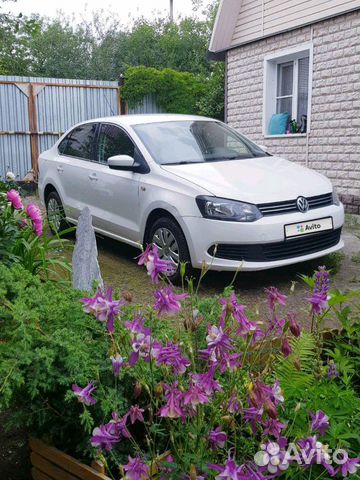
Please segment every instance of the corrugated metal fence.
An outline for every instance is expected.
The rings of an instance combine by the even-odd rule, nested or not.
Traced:
[[[117,82],[29,77],[5,76],[0,76],[0,179],[5,177],[7,171],[13,171],[18,179],[22,179],[31,168],[37,171],[37,160],[39,153],[47,149],[73,124],[93,118],[127,113],[127,108],[121,101],[120,90]],[[128,113],[154,113],[159,111],[153,99],[148,96],[140,106],[130,110]]]

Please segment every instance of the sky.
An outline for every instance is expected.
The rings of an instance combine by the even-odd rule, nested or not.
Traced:
[[[33,13],[53,17],[61,10],[68,15],[75,14],[75,19],[87,18],[91,17],[91,12],[101,9],[116,13],[125,24],[130,17],[135,18],[143,15],[147,18],[153,18],[158,13],[165,15],[169,10],[169,6],[170,0],[72,0],[63,0],[59,1],[49,0],[18,0],[15,2],[6,2],[4,10],[10,11],[15,14],[22,13],[26,15]],[[192,0],[174,0],[174,16],[182,15],[187,15],[192,13]],[[205,4],[210,2],[204,1]]]

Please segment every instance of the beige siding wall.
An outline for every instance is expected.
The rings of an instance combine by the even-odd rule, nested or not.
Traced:
[[[231,42],[232,47],[265,36],[270,35],[311,23],[342,13],[360,6],[360,0],[305,0],[301,1],[295,0],[242,0],[241,7],[238,16]]]
[[[360,11],[356,11],[305,27],[254,42],[227,52],[227,122],[258,143],[266,145],[272,153],[281,155],[322,172],[329,177],[338,188],[348,206],[348,211],[360,212]],[[264,56],[276,51],[313,41],[313,82],[312,89],[311,130],[307,137],[264,138],[262,129]]]

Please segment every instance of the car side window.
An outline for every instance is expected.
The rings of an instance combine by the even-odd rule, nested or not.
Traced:
[[[97,161],[106,164],[108,159],[109,158],[116,155],[128,155],[135,159],[136,150],[135,145],[127,134],[117,126],[108,124],[102,124],[99,131],[97,154]]]
[[[71,131],[64,140],[60,143],[59,147],[59,151],[61,154],[79,158],[89,160],[93,160],[93,151],[96,131],[97,125],[95,122],[90,124],[85,124],[78,127]]]

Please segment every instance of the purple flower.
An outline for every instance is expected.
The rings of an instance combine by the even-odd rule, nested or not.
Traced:
[[[243,417],[245,421],[250,423],[253,433],[255,434],[257,430],[257,423],[261,423],[264,410],[263,407],[248,407],[250,408],[243,409]]]
[[[11,202],[13,208],[19,210],[23,209],[23,206],[20,194],[14,189],[10,189],[6,194],[7,199],[10,203]]]
[[[241,336],[246,335],[250,330],[254,329],[254,323],[250,322],[245,313],[245,305],[239,304],[238,305],[236,296],[234,292],[232,292],[229,298],[223,298],[218,301],[222,306],[222,312],[219,325],[223,329],[225,325],[225,320],[228,316],[232,316],[236,320],[239,325],[239,328],[236,334]]]
[[[271,399],[274,403],[276,406],[283,402],[284,402],[284,398],[283,393],[280,386],[280,382],[277,380],[276,380],[271,390]]]
[[[285,337],[283,341],[281,346],[281,350],[284,356],[287,357],[292,353],[292,348],[289,342],[288,338]]]
[[[98,321],[107,323],[107,329],[111,334],[114,330],[114,321],[116,316],[118,315],[121,308],[126,302],[123,300],[112,300],[112,288],[108,288],[105,293],[99,289],[94,297],[90,297],[82,299],[81,302],[84,303],[84,311],[95,316]]]
[[[127,416],[121,417],[120,418],[116,412],[112,412],[112,418],[109,423],[109,424],[113,426],[114,432],[118,435],[124,438],[130,438],[131,436],[130,432],[128,430],[126,425],[127,421]]]
[[[192,363],[187,359],[182,356],[181,351],[179,345],[173,344],[172,342],[168,342],[165,346],[161,346],[154,354],[156,361],[157,365],[163,364],[173,368],[173,370],[176,375],[185,373],[187,367]]]
[[[186,414],[183,408],[183,393],[177,389],[177,382],[175,382],[173,386],[165,385],[165,394],[166,404],[160,408],[159,414],[161,417],[176,418],[185,418]]]
[[[192,374],[191,377],[194,385],[196,385],[203,390],[204,393],[209,396],[218,391],[223,390],[218,380],[215,380],[214,377],[216,367],[212,365],[207,373],[197,374]]]
[[[154,304],[153,308],[158,311],[158,316],[165,315],[173,315],[178,313],[181,309],[181,305],[180,301],[190,296],[186,293],[177,295],[173,293],[170,287],[165,287],[161,289],[154,292],[154,296],[156,300],[155,304]]]
[[[327,376],[330,380],[331,379],[335,378],[339,376],[335,362],[331,360],[331,361],[328,362]]]
[[[301,333],[301,330],[299,325],[296,319],[296,315],[294,313],[290,313],[288,314],[289,328],[291,332],[295,337],[299,337]]]
[[[310,437],[298,440],[298,445],[301,450],[302,463],[301,464],[302,468],[307,469],[314,464],[320,464],[326,469],[330,476],[334,476],[336,473],[333,467],[329,464],[330,457],[327,451],[327,446],[323,445],[321,442],[317,441],[317,436],[312,436],[314,437]]]
[[[265,291],[267,298],[268,304],[271,311],[274,311],[276,305],[285,305],[287,296],[281,293],[277,288],[272,286],[273,287],[266,288]]]
[[[138,455],[134,458],[128,455],[128,464],[123,465],[123,470],[124,469],[126,473],[124,478],[127,480],[143,480],[149,478],[149,473],[150,469],[149,466],[142,462],[141,458]]]
[[[189,390],[183,394],[183,401],[184,405],[190,405],[193,407],[200,404],[205,404],[209,402],[209,397],[203,391],[203,390],[196,385],[191,385],[193,386],[190,386]]]
[[[95,399],[91,396],[92,394],[96,389],[93,382],[90,382],[86,387],[82,388],[75,384],[72,385],[72,390],[76,396],[79,402],[83,403],[88,406],[90,405],[94,405],[96,403],[96,399]]]
[[[94,428],[91,439],[91,445],[102,450],[110,451],[112,449],[113,445],[117,443],[121,440],[121,436],[112,423],[108,423],[99,427]]]
[[[125,362],[123,358],[118,354],[117,353],[115,357],[111,357],[113,374],[114,374],[115,377],[119,377],[120,375],[120,370],[125,364]]]
[[[143,412],[145,411],[138,406],[139,405],[133,405],[135,406],[131,406],[129,411],[126,415],[125,417],[130,419],[131,424],[133,424],[137,421],[142,422],[144,422]]]
[[[233,350],[233,343],[228,334],[223,331],[222,327],[212,326],[208,325],[208,334],[206,338],[208,348],[204,350],[199,350],[200,356],[205,360],[209,361],[211,364],[219,366],[221,372],[224,372],[228,368],[233,369],[240,365],[239,358],[241,354],[230,355],[229,351]]]
[[[218,426],[217,428],[209,432],[208,437],[209,444],[211,449],[215,450],[219,448],[223,448],[225,445],[226,440],[227,442],[227,434],[221,430],[221,426]]]
[[[316,315],[321,314],[324,310],[328,308],[328,305],[327,294],[321,293],[316,293],[314,292],[310,298],[306,298],[311,305],[311,313]]]
[[[281,319],[276,315],[274,315],[269,321],[269,328],[267,333],[270,334],[270,333],[279,336],[283,333],[283,330],[286,322],[285,318]]]
[[[315,413],[310,412],[310,415],[312,420],[311,424],[311,428],[313,432],[319,432],[319,434],[324,436],[330,425],[328,416],[322,411],[320,410]]]
[[[286,425],[275,419],[270,418],[265,422],[264,426],[265,428],[263,432],[264,435],[271,435],[275,437],[275,438],[279,438],[283,429],[286,428]]]
[[[135,337],[132,342],[132,347],[133,351],[129,358],[129,362],[128,362],[130,366],[134,366],[137,362],[140,356],[146,361],[149,361],[152,345],[152,337],[143,333],[138,333]]]
[[[327,272],[325,266],[320,266],[319,265],[318,270],[315,274],[315,278],[314,293],[318,293],[327,295],[330,287],[330,278],[328,270]]]
[[[349,458],[347,454],[346,456],[347,457],[343,459],[343,463],[337,468],[336,473],[341,472],[341,474],[345,477],[349,474],[351,475],[355,474],[358,468],[360,468],[360,457],[353,458]]]
[[[159,276],[161,273],[170,274],[174,272],[175,268],[173,264],[169,261],[160,259],[158,252],[158,246],[149,244],[146,248],[144,252],[139,256],[138,265],[145,265],[148,273],[151,277],[152,283],[159,283]]]
[[[125,321],[124,324],[125,328],[129,330],[132,335],[134,335],[138,333],[142,333],[146,335],[150,335],[151,331],[150,328],[144,326],[145,319],[140,315],[136,315],[133,321]]]
[[[241,473],[241,467],[236,464],[234,460],[229,453],[229,457],[224,466],[221,466],[213,464],[208,464],[208,468],[215,470],[220,473],[214,478],[217,480],[243,480]]]
[[[227,408],[230,413],[236,413],[240,411],[240,402],[239,402],[237,394],[234,392],[233,392],[230,397],[227,404]]]

